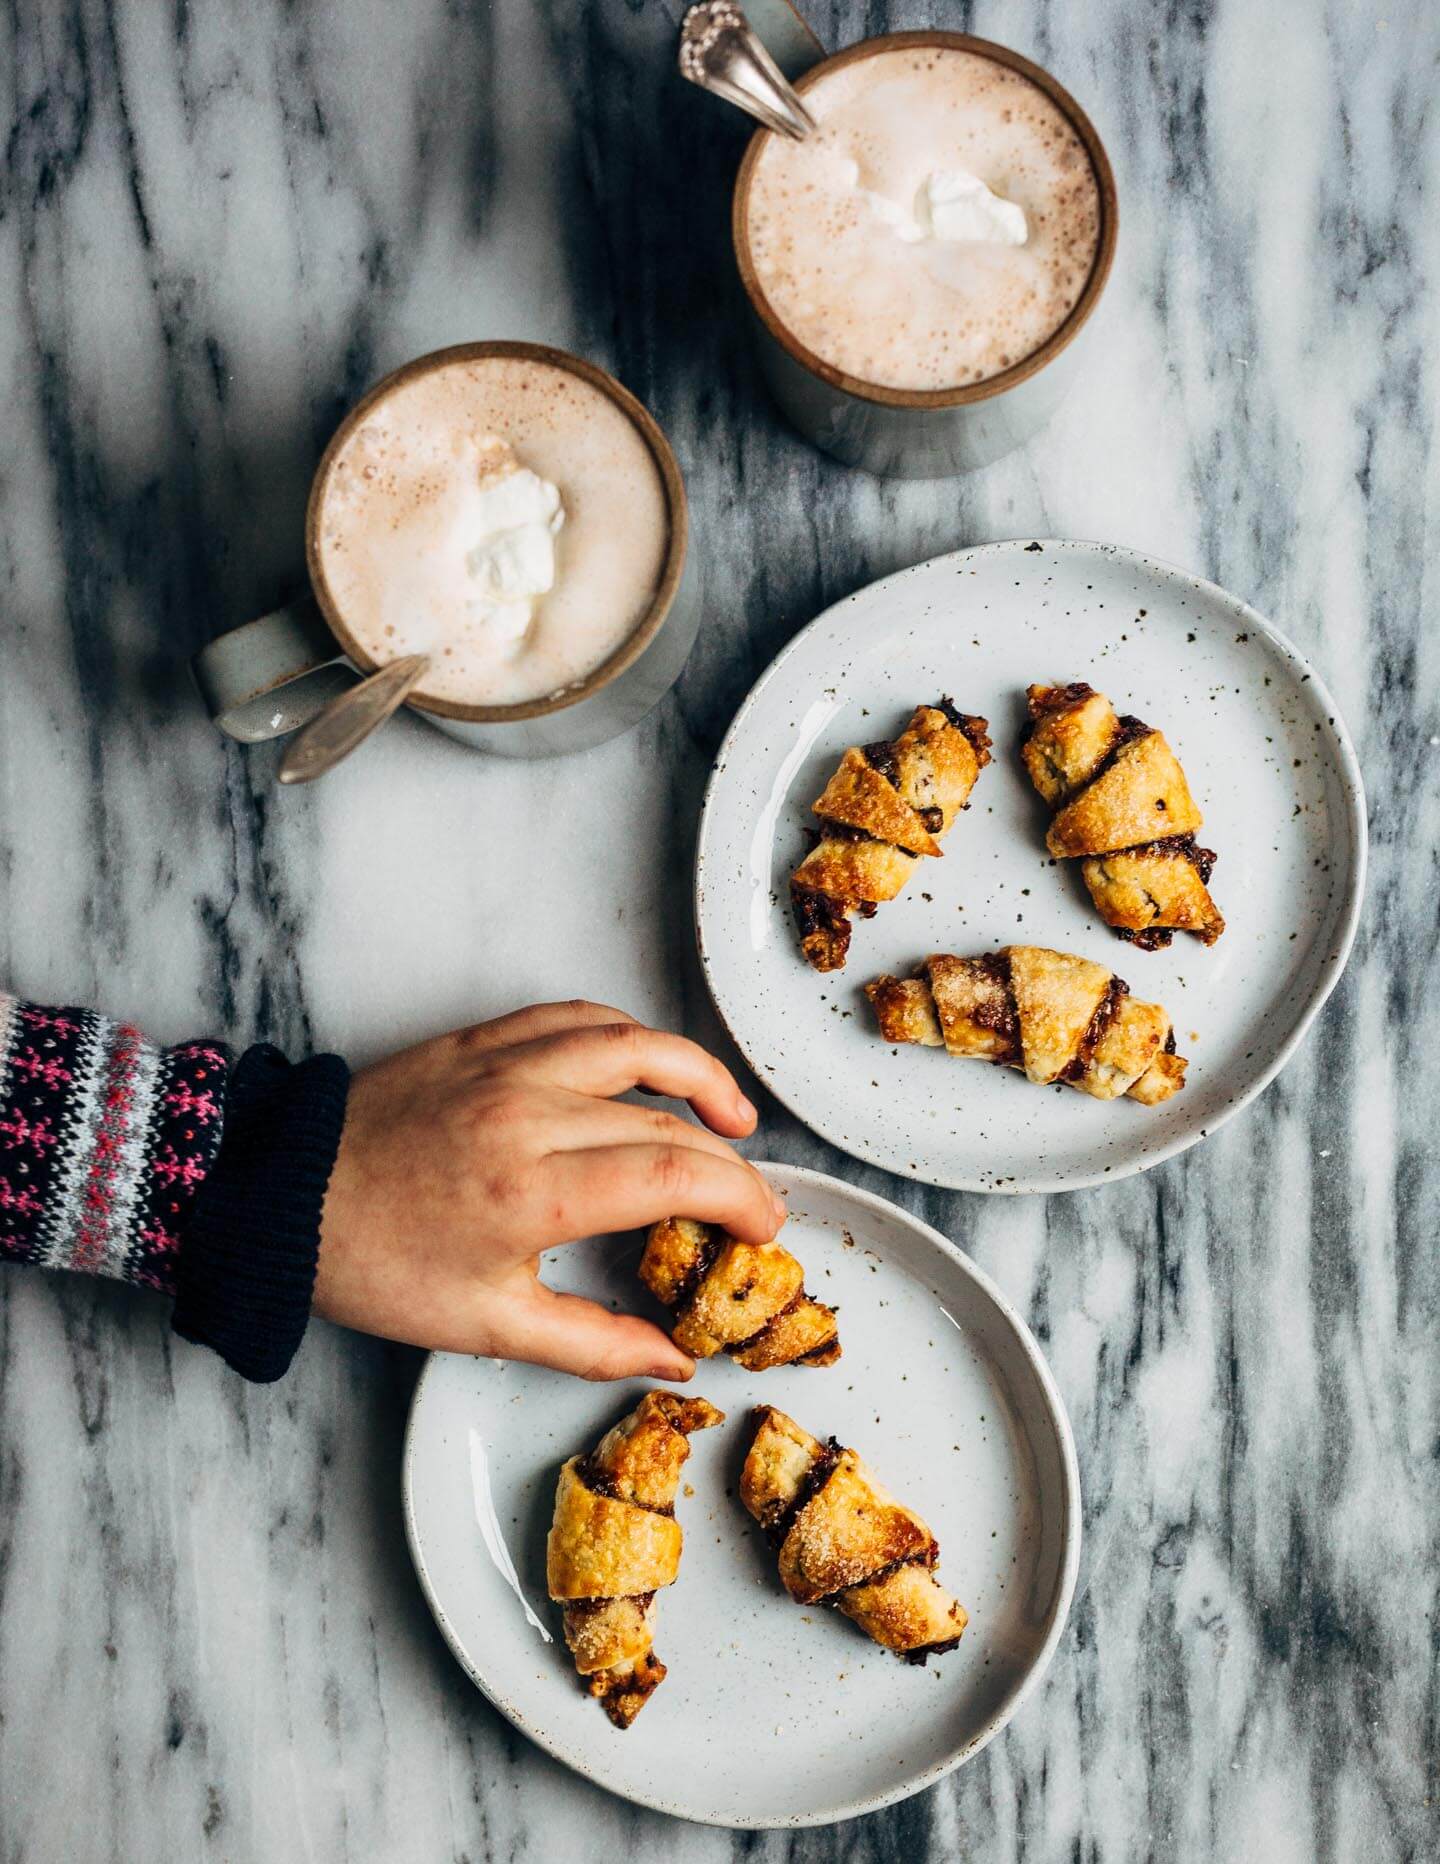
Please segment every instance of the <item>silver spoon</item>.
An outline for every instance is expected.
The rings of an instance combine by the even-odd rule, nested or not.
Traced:
[[[309,782],[327,773],[388,719],[420,682],[431,665],[429,655],[411,655],[395,660],[335,698],[300,731],[286,750],[277,774],[282,785]]]
[[[740,108],[769,128],[799,141],[815,130],[817,123],[754,32],[736,0],[701,0],[690,7],[682,20],[679,65],[683,77]]]

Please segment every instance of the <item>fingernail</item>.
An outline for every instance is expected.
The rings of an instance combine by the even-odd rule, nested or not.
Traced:
[[[742,1122],[751,1123],[758,1121],[758,1112],[754,1105],[742,1094],[737,1094],[736,1105],[737,1115]]]

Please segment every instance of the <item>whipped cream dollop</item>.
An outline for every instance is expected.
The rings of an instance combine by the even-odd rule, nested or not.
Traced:
[[[554,588],[556,577],[556,538],[566,517],[557,486],[521,464],[513,449],[505,441],[489,436],[480,443],[479,475],[457,514],[456,533],[469,543],[464,558],[471,586],[464,606],[471,619],[501,646],[515,652],[523,645],[534,623],[536,601]]]
[[[1025,245],[1029,233],[1024,209],[994,192],[982,178],[963,169],[932,171],[915,195],[914,217],[936,240],[982,242],[1014,246]]]
[[[863,198],[872,212],[908,244],[931,239],[947,242],[984,243],[1017,246],[1027,243],[1029,228],[1023,208],[993,191],[981,177],[963,169],[939,169],[927,174],[908,206],[861,185],[859,164],[851,157],[841,157],[842,183]]]

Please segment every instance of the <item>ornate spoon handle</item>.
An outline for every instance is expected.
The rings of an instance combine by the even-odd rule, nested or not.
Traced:
[[[683,77],[744,110],[768,128],[800,141],[816,128],[815,121],[754,32],[736,0],[701,0],[690,7],[682,20],[679,63]]]

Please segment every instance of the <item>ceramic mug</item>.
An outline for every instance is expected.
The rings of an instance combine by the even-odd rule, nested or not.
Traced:
[[[899,32],[865,40],[829,57],[786,0],[748,0],[746,11],[752,27],[801,97],[822,74],[889,49],[940,47],[962,50],[994,60],[1029,80],[1056,104],[1077,132],[1094,168],[1100,195],[1099,242],[1089,278],[1072,312],[1038,350],[987,380],[943,390],[902,390],[868,383],[829,364],[799,342],[776,315],[759,283],[749,250],[747,223],[748,195],[760,151],[771,130],[757,130],[742,160],[733,196],[732,233],[737,263],[747,295],[762,371],[780,408],[808,440],[847,464],[884,476],[936,479],[986,465],[1022,444],[1049,419],[1073,378],[1085,333],[1111,270],[1118,227],[1118,206],[1113,172],[1100,138],[1081,107],[1051,75],[1021,55],[983,39],[944,30]]]
[[[502,356],[562,367],[604,393],[629,418],[651,450],[662,480],[669,516],[669,543],[653,602],[629,638],[586,679],[546,698],[513,705],[481,706],[412,694],[406,706],[452,737],[485,752],[519,758],[541,758],[591,748],[629,729],[655,706],[679,677],[698,630],[701,608],[699,577],[688,550],[688,511],[683,481],[671,448],[651,415],[629,391],[596,365],[547,346],[510,340],[464,344],[426,354],[382,379],[344,418],[321,460],[310,490],[306,522],[306,554],[312,594],[219,637],[196,656],[192,666],[204,701],[219,728],[240,742],[259,742],[294,732],[377,663],[356,643],[326,581],[319,549],[319,520],[333,464],[349,435],[381,398],[416,375],[447,364]]]

